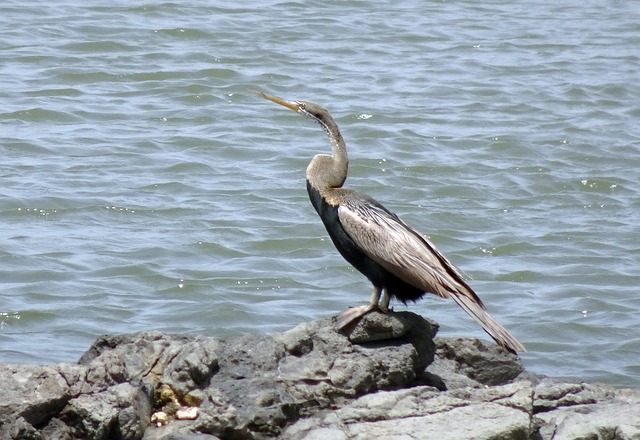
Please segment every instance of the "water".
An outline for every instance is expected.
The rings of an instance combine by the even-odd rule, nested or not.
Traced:
[[[75,0],[25,3],[7,0],[0,15],[0,281],[0,361],[42,363],[76,360],[100,334],[154,330],[228,337],[249,332],[279,332],[304,321],[328,316],[369,299],[370,285],[340,259],[306,198],[303,171],[312,156],[329,148],[319,127],[246,91],[254,87],[288,98],[311,99],[329,108],[343,130],[352,160],[348,185],[371,194],[424,233],[471,278],[470,282],[497,318],[529,348],[523,361],[532,372],[640,387],[640,299],[638,295],[640,184],[640,82],[640,15],[634,2],[382,1],[263,2],[251,7],[234,2],[140,3],[117,1],[105,6]],[[485,337],[481,329],[454,304],[431,297],[408,308],[439,321],[442,334]]]

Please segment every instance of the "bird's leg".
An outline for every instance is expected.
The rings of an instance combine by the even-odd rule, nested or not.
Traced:
[[[385,313],[389,313],[390,309],[389,310],[390,296],[387,289],[388,288],[384,288],[382,296],[378,303],[378,307],[381,312]]]
[[[369,303],[369,305],[375,307],[378,305],[381,294],[383,291],[383,289],[379,287],[374,286],[374,287]]]
[[[380,297],[383,290],[382,288],[374,286],[374,290],[368,304],[362,306],[349,308],[341,312],[334,318],[336,327],[340,331],[354,321],[368,313],[375,310],[380,310],[387,314],[388,310],[389,298],[385,288],[384,294],[382,296],[382,303],[379,304]]]

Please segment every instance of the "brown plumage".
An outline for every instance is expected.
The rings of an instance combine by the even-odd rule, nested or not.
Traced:
[[[479,323],[486,332],[500,345],[513,352],[525,352],[525,348],[489,314],[481,300],[462,278],[455,268],[435,247],[429,240],[407,225],[398,217],[372,198],[354,191],[342,188],[347,176],[348,158],[345,144],[337,125],[326,109],[319,105],[308,101],[289,101],[261,92],[255,92],[260,96],[286,107],[318,122],[328,135],[332,149],[332,155],[321,154],[314,157],[308,166],[306,174],[308,192],[312,203],[322,220],[334,244],[343,257],[371,281],[374,289],[370,302],[366,305],[345,310],[336,317],[338,328],[342,329],[371,310],[387,312],[390,299],[394,297],[405,303],[418,300],[427,292],[446,298],[451,298]]]

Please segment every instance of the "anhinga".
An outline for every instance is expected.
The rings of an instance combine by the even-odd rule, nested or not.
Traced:
[[[256,92],[259,96],[284,106],[317,122],[328,135],[332,150],[332,155],[319,154],[312,159],[306,171],[307,190],[312,204],[322,220],[336,248],[347,261],[370,280],[375,288],[368,305],[346,309],[336,317],[337,327],[341,329],[374,309],[387,313],[390,300],[393,296],[404,303],[418,300],[428,292],[444,298],[451,298],[479,323],[486,332],[500,345],[512,352],[525,352],[525,348],[489,314],[481,300],[462,278],[455,268],[435,247],[429,240],[403,222],[399,217],[368,196],[342,187],[347,177],[348,159],[345,143],[337,125],[326,109],[315,103],[302,100],[289,101],[261,92]]]

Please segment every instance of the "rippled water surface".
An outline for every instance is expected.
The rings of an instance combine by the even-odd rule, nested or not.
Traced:
[[[640,257],[640,81],[640,13],[635,2],[380,1],[258,2],[249,8],[235,2],[95,2],[21,2],[6,0],[0,16],[0,362],[45,363],[76,360],[101,333],[155,330],[224,336],[285,330],[303,321],[324,317],[368,300],[371,286],[339,257],[306,197],[303,171],[313,154],[329,151],[325,136],[316,125],[247,91],[255,87],[290,99],[302,98],[320,102],[331,110],[347,139],[351,161],[349,186],[369,193],[424,233],[470,277],[470,282],[497,318],[530,349],[523,357],[528,368],[538,373],[640,387],[640,297],[638,293]],[[454,303],[430,297],[407,308],[439,321],[443,335],[486,336]]]

